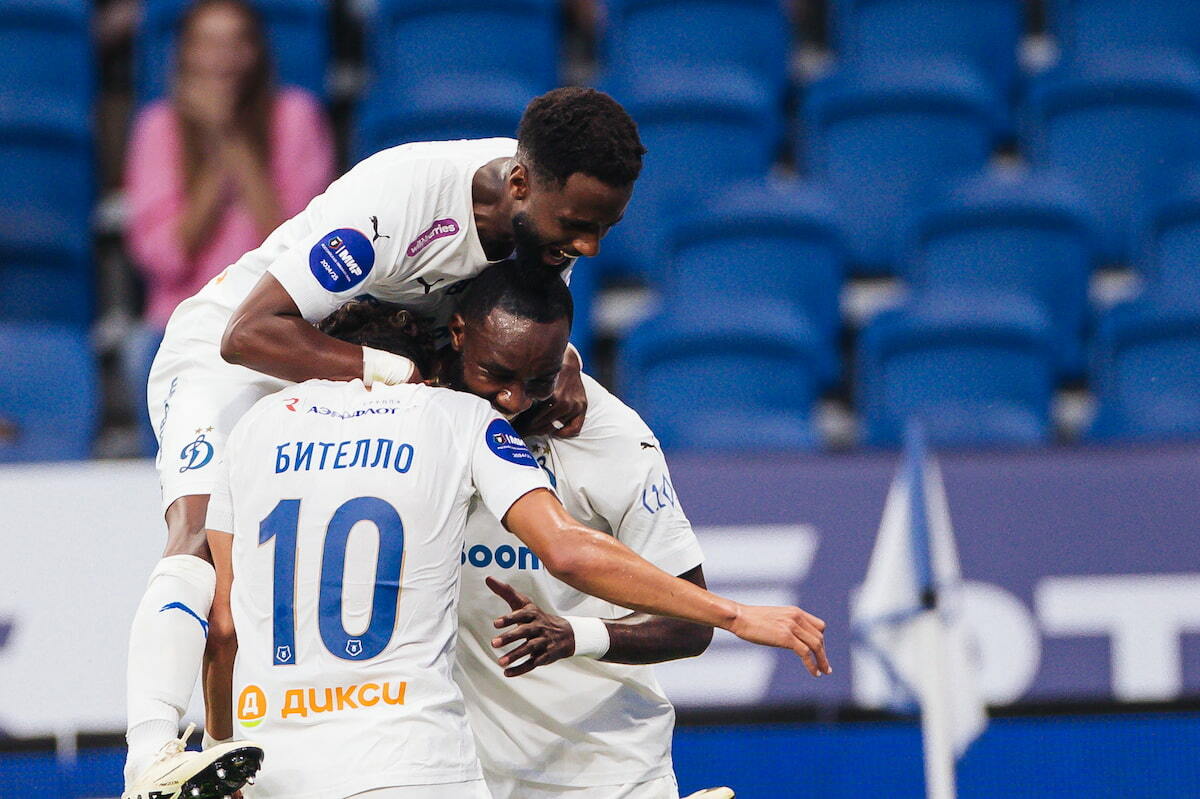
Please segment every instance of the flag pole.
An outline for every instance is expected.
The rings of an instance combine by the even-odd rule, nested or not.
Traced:
[[[936,609],[924,611],[917,621],[921,629],[920,636],[923,648],[930,654],[924,661],[920,690],[924,698],[921,710],[921,726],[927,799],[952,799],[956,796],[955,773],[955,760],[952,737],[946,721],[950,718],[951,712],[942,683],[946,676],[941,668],[944,643],[942,625]]]
[[[925,488],[927,460],[922,429],[917,420],[910,420],[905,431],[905,453],[908,482],[914,571],[922,610],[914,622],[919,628],[918,638],[924,655],[918,679],[921,698],[921,726],[927,799],[956,799],[954,746],[949,723],[952,713],[943,682],[947,677],[943,668],[945,645],[942,623],[938,610],[938,594],[932,559],[933,544],[928,523],[928,499]]]

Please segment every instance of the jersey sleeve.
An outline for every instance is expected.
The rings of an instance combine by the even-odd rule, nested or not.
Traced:
[[[473,440],[470,446],[471,459],[470,468],[472,483],[483,502],[496,519],[502,520],[514,503],[530,491],[540,488],[551,489],[549,480],[521,438],[512,427],[510,423],[489,411],[480,414],[474,427]]]
[[[413,206],[423,197],[423,176],[408,167],[372,168],[370,159],[336,181],[306,209],[309,233],[296,241],[277,256],[267,268],[293,299],[305,319],[316,322],[350,299],[370,293],[377,283],[403,278],[404,253],[401,248],[414,212]]]
[[[703,563],[703,556],[697,539],[676,494],[667,463],[656,438],[646,428],[644,436],[623,435],[611,441],[605,449],[607,457],[589,458],[580,486],[591,509],[607,521],[616,538],[642,557],[664,571],[677,576]]]

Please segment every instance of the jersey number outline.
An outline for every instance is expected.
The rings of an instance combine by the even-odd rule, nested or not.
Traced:
[[[381,499],[365,496],[348,500],[336,509],[326,527],[323,544],[318,602],[318,620],[321,639],[329,653],[344,660],[363,661],[378,656],[391,641],[395,628],[404,556],[404,525],[394,506]],[[298,661],[295,640],[295,567],[301,499],[282,499],[260,523],[259,547],[274,539],[273,581],[273,665],[292,665]],[[353,635],[346,631],[342,622],[344,564],[349,535],[354,526],[363,520],[373,523],[379,541],[374,589],[369,623],[361,634]]]

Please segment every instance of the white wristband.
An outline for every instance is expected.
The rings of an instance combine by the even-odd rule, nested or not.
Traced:
[[[412,376],[415,370],[415,366],[411,360],[405,357],[381,350],[363,346],[363,381],[368,388],[377,382],[389,385],[396,385],[406,383]]]
[[[214,746],[230,742],[234,739],[231,737],[223,739],[215,739],[211,737],[207,730],[205,730],[202,737],[202,750],[208,750]]]
[[[610,636],[606,625],[602,619],[590,617],[567,616],[563,618],[570,624],[574,635],[575,645],[574,657],[584,657],[596,659],[602,658],[610,648]]]

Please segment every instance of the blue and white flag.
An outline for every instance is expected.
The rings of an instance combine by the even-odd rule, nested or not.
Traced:
[[[986,709],[978,684],[976,648],[962,616],[962,578],[941,475],[936,463],[926,453],[920,430],[911,424],[906,437],[904,460],[891,486],[866,578],[853,604],[852,619],[856,659],[874,660],[875,670],[855,669],[875,680],[874,693],[883,706],[905,713],[920,708],[926,761],[927,796],[943,799],[954,795],[954,762],[987,725]]]

